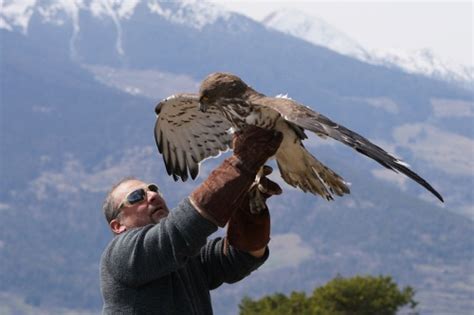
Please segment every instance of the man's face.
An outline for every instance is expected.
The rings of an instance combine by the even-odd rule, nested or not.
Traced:
[[[114,190],[113,195],[115,205],[118,207],[121,202],[123,202],[128,194],[133,191],[140,188],[145,188],[147,194],[145,200],[129,206],[123,206],[120,210],[120,214],[116,219],[112,220],[110,224],[115,233],[120,233],[130,228],[144,226],[150,224],[158,223],[162,218],[166,217],[169,213],[168,207],[162,197],[158,193],[146,189],[147,184],[138,180],[130,180],[121,184]]]

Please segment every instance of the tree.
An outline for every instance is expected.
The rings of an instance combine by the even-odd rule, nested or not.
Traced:
[[[310,299],[306,297],[305,292],[292,292],[289,297],[286,296],[280,293],[265,297],[257,301],[255,301],[247,297],[245,297],[239,305],[240,315],[312,315]]]
[[[400,290],[395,282],[388,276],[358,276],[351,278],[347,278],[337,277],[321,287],[315,289],[312,295],[307,297],[304,292],[292,292],[289,297],[279,293],[269,296],[264,297],[259,300],[253,300],[247,297],[243,299],[239,306],[240,311],[240,315],[373,315],[395,315],[400,308],[406,305],[413,309],[417,306],[417,302],[413,299],[415,292],[412,288],[408,286]]]
[[[415,293],[413,289],[408,286],[401,291],[390,276],[380,276],[376,277],[370,276],[357,276],[352,278],[347,278],[337,277],[326,284],[325,286],[315,289],[311,298],[312,307],[317,312],[314,314],[326,314],[357,315],[361,314],[368,315],[372,314],[377,315],[395,315],[399,308],[408,304],[410,308],[414,309],[418,303],[413,299]]]

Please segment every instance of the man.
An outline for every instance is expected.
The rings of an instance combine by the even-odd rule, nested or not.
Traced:
[[[257,214],[250,214],[249,209],[250,190],[259,188],[266,197],[281,193],[280,187],[263,176],[257,186],[254,182],[256,174],[268,158],[275,154],[282,140],[282,133],[251,127],[233,137],[233,155],[213,171],[207,179],[171,212],[164,201],[155,185],[148,185],[136,179],[127,179],[112,188],[104,204],[105,216],[115,236],[103,253],[101,261],[101,289],[104,301],[103,314],[212,314],[209,290],[216,288],[223,283],[233,283],[240,280],[257,268],[267,259],[270,224],[268,208]],[[228,222],[227,236],[223,239],[219,238],[207,242],[207,237]],[[265,176],[271,172],[266,167]]]

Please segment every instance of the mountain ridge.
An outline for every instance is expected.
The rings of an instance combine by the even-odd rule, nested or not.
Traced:
[[[471,89],[474,82],[474,66],[461,65],[446,61],[436,56],[434,52],[427,48],[409,52],[405,52],[398,50],[375,50],[365,48],[345,34],[339,31],[323,20],[297,10],[282,9],[272,12],[260,21],[268,27],[290,34],[314,44],[323,46],[345,55],[353,57],[364,62],[376,65],[381,65],[391,68],[399,69],[408,73],[419,74],[453,83],[458,84]]]

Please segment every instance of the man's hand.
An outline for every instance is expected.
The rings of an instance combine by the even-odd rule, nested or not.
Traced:
[[[250,210],[250,204],[252,196],[254,196],[254,190],[258,189],[265,200],[274,195],[278,195],[282,193],[280,186],[266,177],[272,172],[272,168],[268,166],[264,166],[263,171],[263,176],[260,177],[259,182],[255,182],[251,189],[243,199],[242,203],[238,210],[234,213],[229,222],[227,232],[227,242],[234,247],[240,250],[247,252],[256,257],[263,257],[266,247],[270,239],[270,216],[268,208],[265,206],[259,213],[253,214]]]

